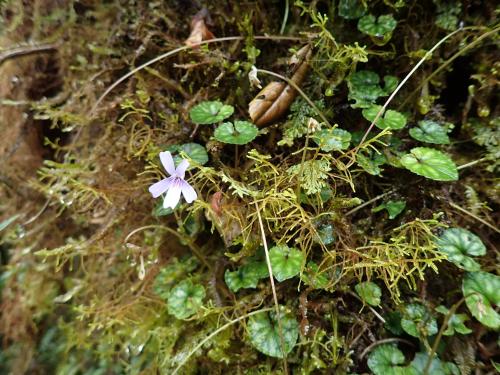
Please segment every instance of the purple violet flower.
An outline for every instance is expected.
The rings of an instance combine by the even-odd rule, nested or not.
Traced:
[[[185,176],[185,172],[189,164],[188,160],[184,159],[181,162],[176,168],[170,152],[166,151],[159,154],[161,162],[166,171],[170,174],[170,177],[164,179],[150,186],[148,191],[152,194],[153,198],[157,198],[164,193],[167,192],[163,204],[164,209],[169,207],[174,209],[179,202],[181,193],[181,191],[187,203],[191,203],[197,198],[197,194],[191,185],[185,181],[184,176]]]

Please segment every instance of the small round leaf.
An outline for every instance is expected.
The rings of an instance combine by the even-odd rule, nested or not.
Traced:
[[[226,122],[222,124],[215,130],[214,135],[215,139],[221,142],[225,143],[242,145],[248,143],[254,139],[255,139],[258,134],[258,128],[253,124],[247,121],[235,121],[234,125],[230,122]]]
[[[377,346],[369,355],[367,363],[371,371],[376,375],[395,375],[414,374],[411,372],[407,372],[408,368],[403,366],[405,359],[403,354],[395,345],[389,344],[382,344],[384,345]]]
[[[355,291],[364,302],[372,306],[379,306],[381,302],[381,297],[382,293],[380,287],[376,284],[372,282],[362,282],[355,285]]]
[[[405,332],[410,335],[418,338],[422,336],[430,336],[434,335],[438,332],[438,328],[436,320],[435,320],[424,305],[414,303],[406,305],[403,311],[403,315],[401,321],[401,326]]]
[[[243,266],[232,272],[227,269],[224,275],[224,278],[227,285],[231,291],[236,292],[240,289],[245,288],[255,288],[258,282],[263,276],[265,277],[268,275],[266,263],[253,261]]]
[[[181,282],[174,287],[169,294],[167,304],[169,313],[173,315],[178,319],[186,319],[193,315],[199,310],[203,303],[203,299],[205,298],[205,290],[203,286],[193,284],[191,280],[188,279]]]
[[[312,287],[315,289],[324,289],[328,287],[329,281],[325,271],[321,272],[318,265],[314,261],[309,261],[301,277],[302,281],[307,285]]]
[[[339,16],[340,16],[346,19],[357,19],[363,16],[366,12],[366,5],[360,0],[339,0],[338,10]]]
[[[191,109],[190,114],[191,120],[196,124],[210,124],[219,122],[227,118],[233,114],[234,108],[230,105],[226,105],[218,101],[206,101],[197,105]]]
[[[440,181],[454,181],[458,180],[458,171],[454,162],[445,154],[438,150],[422,147],[412,148],[409,154],[404,155],[400,160],[403,166],[412,172],[430,179]]]
[[[397,21],[393,17],[391,14],[378,16],[378,20],[374,15],[369,14],[361,18],[358,22],[358,29],[362,32],[368,35],[376,37],[383,37],[387,35],[390,35],[397,25]]]
[[[437,144],[449,144],[450,142],[449,138],[447,134],[448,130],[436,122],[428,120],[418,121],[418,127],[413,128],[409,130],[410,136],[415,139],[422,142]]]
[[[481,256],[486,254],[486,248],[480,238],[466,229],[460,228],[451,228],[445,230],[441,236],[437,239],[436,243],[440,251],[446,253],[449,261],[452,262],[460,268],[469,271],[480,271],[480,265],[469,257],[472,256]]]
[[[383,116],[380,116],[375,124],[379,129],[384,129],[388,128],[394,130],[398,130],[404,128],[407,122],[406,117],[402,114],[396,111],[392,110],[387,110]],[[362,113],[364,118],[370,121],[373,121],[378,113],[383,107],[379,105],[371,105],[370,107],[363,109]]]
[[[269,255],[274,277],[280,282],[291,278],[299,274],[304,260],[304,254],[299,250],[295,248],[290,248],[285,245],[273,246],[269,251]]]
[[[336,128],[332,128],[330,129],[323,129],[318,131],[314,133],[313,139],[316,144],[320,147],[320,149],[326,152],[334,151],[343,150],[348,148],[351,140],[351,134],[347,131],[342,129]]]
[[[463,293],[466,298],[466,305],[474,317],[484,325],[493,329],[500,329],[500,316],[498,312],[497,313],[492,305],[500,305],[500,277],[491,273],[483,272],[471,272],[466,274],[463,280],[462,289]]]
[[[282,358],[286,355],[291,352],[297,341],[299,330],[299,326],[294,317],[290,314],[286,314],[282,306],[280,312],[281,323],[285,354],[283,353],[280,336],[279,325],[276,312],[274,311],[268,313],[263,312],[250,317],[247,325],[249,337],[252,344],[259,351],[271,357]]]
[[[378,212],[384,209],[388,212],[389,216],[389,219],[393,219],[399,215],[404,209],[406,206],[406,201],[402,200],[394,201],[390,200],[372,209],[372,212]]]
[[[197,163],[201,165],[207,164],[208,160],[208,155],[206,150],[205,147],[199,144],[195,143],[187,143],[180,146],[179,151],[183,151],[188,157]]]

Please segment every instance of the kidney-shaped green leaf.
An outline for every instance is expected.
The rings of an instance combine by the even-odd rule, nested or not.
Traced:
[[[269,251],[269,255],[274,277],[280,282],[293,277],[299,274],[304,258],[304,254],[299,250],[295,248],[290,248],[284,244],[272,247]]]
[[[394,201],[390,200],[372,209],[372,212],[378,212],[384,209],[388,212],[389,218],[389,219],[393,219],[396,217],[403,211],[406,206],[406,201],[402,200],[400,200]]]
[[[381,301],[381,297],[382,293],[380,287],[376,284],[372,282],[366,281],[368,282],[362,282],[355,285],[355,290],[356,292],[364,302],[372,306],[379,306]]]
[[[287,354],[291,352],[297,341],[299,330],[299,326],[294,317],[290,314],[285,313],[285,309],[280,306],[280,315],[285,354],[283,353],[280,336],[279,325],[276,312],[274,311],[268,313],[263,312],[250,317],[247,325],[248,333],[251,343],[256,349],[265,354],[272,357],[283,358]]]
[[[443,126],[434,121],[428,120],[418,121],[418,127],[411,128],[409,131],[410,136],[415,139],[422,142],[437,144],[448,144],[451,143],[447,134],[449,129]]]
[[[405,305],[401,321],[401,326],[405,332],[414,337],[429,336],[435,335],[438,331],[437,323],[435,319],[430,313],[425,306],[416,303]]]
[[[202,306],[205,295],[205,288],[201,285],[193,284],[191,280],[188,279],[181,282],[174,287],[169,294],[167,304],[169,313],[173,315],[178,319],[185,319],[195,314],[200,308]]]
[[[380,117],[375,124],[379,129],[384,129],[388,128],[394,130],[398,130],[404,128],[407,122],[406,117],[402,114],[396,111],[392,110],[388,110]],[[366,120],[373,121],[378,113],[383,107],[379,105],[373,105],[369,107],[362,110],[362,114]]]
[[[368,35],[378,37],[383,37],[387,35],[390,35],[397,25],[397,22],[391,14],[386,15],[382,15],[377,18],[373,15],[369,14],[360,19],[358,22],[358,29],[362,32]]]
[[[230,105],[226,105],[218,101],[205,101],[191,108],[190,114],[191,120],[196,124],[211,124],[219,122],[227,118],[233,114],[234,108]]]
[[[500,305],[500,277],[491,273],[483,272],[471,272],[466,274],[463,280],[462,289],[463,293],[466,298],[466,305],[474,317],[484,325],[491,328],[496,329],[500,329],[500,315],[497,313],[492,305]]]
[[[469,256],[481,256],[486,254],[486,248],[480,238],[466,229],[460,228],[450,228],[445,230],[441,236],[437,239],[436,243],[439,250],[447,254],[448,260],[459,267],[468,271],[480,271],[480,265]]]
[[[393,344],[384,344],[375,348],[369,355],[367,363],[371,371],[376,375],[413,375],[413,370],[403,365],[405,361],[405,358],[402,352]]]
[[[323,129],[318,131],[314,133],[313,140],[322,150],[326,152],[342,150],[348,148],[351,140],[351,134],[347,131],[342,129],[336,128],[330,129]]]
[[[340,16],[346,19],[356,19],[362,17],[366,12],[366,6],[362,0],[339,0],[338,10],[339,16]]]
[[[400,160],[403,166],[412,172],[430,179],[440,181],[453,181],[458,180],[458,171],[454,162],[445,154],[438,150],[422,147],[412,148],[409,154],[402,156]]]
[[[231,291],[236,292],[242,288],[255,288],[258,282],[262,277],[266,277],[268,274],[267,269],[267,265],[263,262],[253,261],[243,266],[232,272],[227,269],[224,275],[224,278],[227,285]]]
[[[258,132],[258,128],[254,124],[247,121],[235,121],[234,125],[230,122],[226,122],[220,125],[214,132],[214,136],[218,141],[231,144],[236,144],[240,145],[245,144],[253,140],[257,136]]]

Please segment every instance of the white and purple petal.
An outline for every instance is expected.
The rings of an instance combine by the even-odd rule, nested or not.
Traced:
[[[197,199],[197,194],[193,187],[190,184],[183,180],[181,180],[181,187],[182,193],[187,203],[190,203]]]
[[[160,152],[159,156],[162,164],[165,169],[170,175],[174,175],[176,172],[175,165],[171,154],[168,150],[164,152]]]
[[[186,170],[189,166],[189,161],[185,159],[183,159],[179,164],[177,167],[176,171],[175,171],[177,176],[183,179],[184,179]]]
[[[154,199],[158,197],[169,189],[170,186],[172,181],[172,177],[170,177],[162,180],[154,184],[149,187],[149,191],[152,195]]]
[[[180,199],[181,191],[181,185],[184,181],[180,179],[176,178],[175,178],[170,185],[164,200],[163,203],[163,207],[166,208],[171,207],[169,208],[175,209]]]

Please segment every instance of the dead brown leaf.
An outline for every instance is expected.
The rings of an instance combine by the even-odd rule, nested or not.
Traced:
[[[256,125],[261,127],[269,125],[284,115],[297,95],[297,91],[292,86],[285,82],[281,82],[273,81],[263,88],[249,104],[249,114],[252,120]],[[308,62],[312,54],[312,50],[309,44],[299,50],[291,59],[290,63],[293,69],[293,74],[290,79],[298,86],[302,83],[308,70],[309,66]]]
[[[192,18],[191,25],[191,32],[189,36],[184,43],[188,46],[190,46],[194,48],[198,46],[199,43],[205,40],[213,39],[214,35],[208,28],[205,21],[209,22],[210,18],[207,8],[203,8]]]

